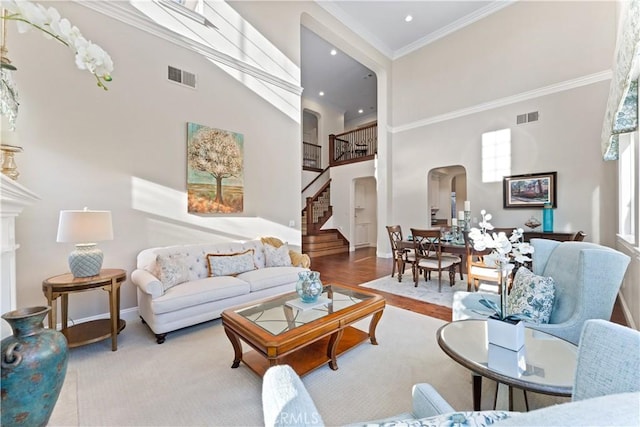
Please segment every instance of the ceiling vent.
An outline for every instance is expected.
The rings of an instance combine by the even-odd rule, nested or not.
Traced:
[[[196,89],[196,75],[187,71],[181,70],[172,66],[168,66],[168,80]]]
[[[535,121],[539,121],[539,111],[534,111],[536,112],[532,112],[524,114],[517,115],[516,121],[517,125],[518,125]]]

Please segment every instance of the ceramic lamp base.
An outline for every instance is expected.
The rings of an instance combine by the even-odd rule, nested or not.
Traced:
[[[81,245],[76,245],[76,250],[70,253],[68,259],[70,270],[74,277],[89,277],[99,275],[103,261],[103,252],[97,248],[95,244],[83,244]]]
[[[516,351],[520,350],[524,345],[524,322],[518,321],[514,323],[508,321],[497,319],[492,316],[487,319],[487,327],[488,343],[496,345],[511,350]]]

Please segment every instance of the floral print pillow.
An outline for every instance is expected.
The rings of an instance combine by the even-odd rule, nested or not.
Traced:
[[[249,249],[241,253],[225,254],[207,254],[207,258],[210,277],[225,276],[233,276],[248,271],[256,269],[254,261],[254,249]]]
[[[366,424],[366,426],[395,427],[482,427],[494,424],[496,422],[510,417],[512,413],[504,411],[467,411],[461,412],[448,413],[426,418],[401,420],[395,421],[390,421],[379,424]]]
[[[183,283],[189,280],[189,271],[187,265],[186,257],[180,254],[166,256],[158,255],[156,260],[157,270],[157,276],[160,280],[163,286],[163,291],[165,292],[170,288],[178,284]]]
[[[271,245],[267,244],[264,245],[264,249],[266,261],[266,267],[274,267],[291,266],[292,264],[288,246],[285,242],[283,245],[277,248]]]
[[[548,323],[553,307],[555,295],[555,283],[552,277],[537,276],[525,267],[520,267],[517,271],[514,279],[511,291],[507,299],[507,310],[509,314],[527,314],[532,319],[526,320],[532,323]]]

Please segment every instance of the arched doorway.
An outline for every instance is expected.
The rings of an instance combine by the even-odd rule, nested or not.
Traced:
[[[444,225],[451,224],[451,219],[457,217],[457,212],[464,210],[464,203],[467,199],[467,178],[466,169],[460,165],[453,165],[434,168],[429,171],[428,176],[428,197],[431,214],[431,225]]]

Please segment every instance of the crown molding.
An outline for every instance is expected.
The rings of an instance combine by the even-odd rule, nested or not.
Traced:
[[[565,81],[529,91],[479,104],[466,108],[427,118],[413,122],[398,126],[391,126],[389,129],[391,133],[398,133],[423,127],[477,113],[521,102],[528,100],[561,92],[611,79],[612,77],[612,70],[607,70]]]
[[[90,9],[155,36],[200,54],[214,62],[227,66],[254,77],[264,82],[299,96],[302,94],[303,89],[299,84],[295,84],[208,46],[176,33],[156,23],[141,13],[133,11],[125,6],[129,2],[109,1],[92,1],[72,0],[76,3]]]
[[[356,20],[346,13],[341,8],[337,6],[331,1],[314,0],[316,4],[324,9],[352,31],[361,37],[388,58],[392,60],[393,52],[385,43],[372,33]]]
[[[423,47],[476,22],[512,4],[519,0],[506,0],[502,1],[495,1],[486,6],[475,11],[409,44],[393,52],[392,60],[397,59]]]

